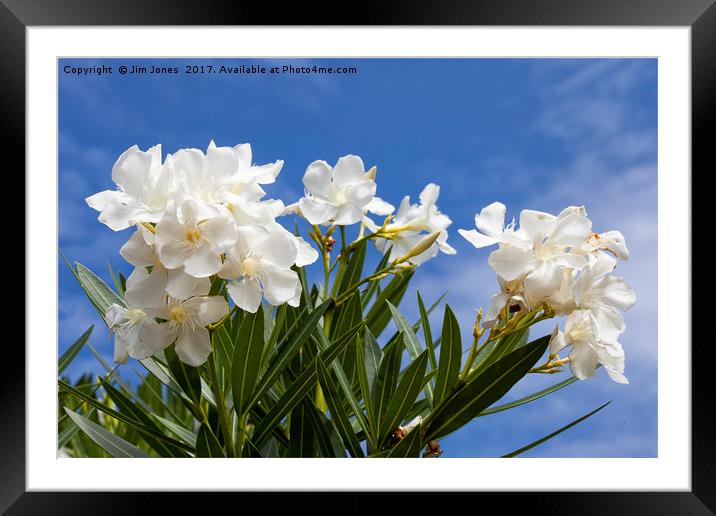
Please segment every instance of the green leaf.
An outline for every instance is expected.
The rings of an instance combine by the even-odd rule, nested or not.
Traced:
[[[427,352],[424,352],[406,368],[401,377],[396,390],[388,407],[385,418],[384,423],[381,423],[378,442],[383,443],[396,429],[411,408],[417,397],[422,389],[427,365]]]
[[[441,402],[456,384],[460,373],[462,349],[462,344],[459,324],[453,312],[447,304],[445,306],[441,339],[442,345],[440,351],[439,362],[435,385],[435,403]]]
[[[375,337],[379,337],[382,332],[389,323],[391,316],[391,312],[387,310],[386,301],[390,301],[393,305],[398,306],[414,273],[413,269],[396,274],[383,291],[378,296],[369,311],[366,317],[366,326]]]
[[[374,386],[374,380],[378,372],[381,363],[383,359],[383,351],[369,330],[366,329],[364,333],[364,351],[366,374],[369,386]]]
[[[242,321],[237,340],[234,344],[234,351],[231,368],[232,389],[234,408],[239,416],[243,415],[246,411],[259,375],[264,344],[264,315],[261,305],[255,314],[246,314]]]
[[[348,403],[356,418],[358,424],[368,436],[373,437],[373,434],[359,403],[354,394],[352,382],[346,374],[339,359],[331,365],[340,386],[343,397]],[[320,350],[324,350],[330,348],[330,343],[324,333],[318,330]],[[341,357],[350,356],[354,364],[355,362],[355,346],[348,346]],[[358,327],[363,324],[360,318],[354,327]]]
[[[58,360],[58,375],[62,373],[66,369],[81,350],[89,338],[95,325],[91,325],[80,337],[80,338],[67,349]]]
[[[420,436],[421,432],[421,425],[418,425],[403,438],[399,441],[395,447],[391,449],[387,455],[387,458],[419,458],[421,449],[422,449]]]
[[[166,347],[164,351],[170,371],[174,378],[183,391],[192,401],[197,402],[201,399],[201,394],[202,388],[201,383],[201,379],[198,368],[184,364],[179,358],[175,350],[175,346]]]
[[[364,310],[368,305],[376,293],[380,293],[380,281],[374,281],[369,283],[368,287],[361,296],[361,302]],[[382,270],[387,266],[390,256],[390,252],[391,246],[389,246],[383,251],[384,253],[374,270],[373,273],[376,273]]]
[[[331,439],[331,435],[328,430],[331,424],[323,414],[319,412],[314,403],[309,400],[305,400],[302,404],[304,408],[304,420],[309,422],[312,425],[318,448],[322,457],[334,458],[338,455],[335,452]],[[343,457],[345,457],[345,450],[343,450]]]
[[[269,368],[263,375],[254,391],[254,395],[248,405],[249,408],[255,404],[276,381],[288,365],[290,361],[313,332],[321,317],[333,302],[332,300],[327,300],[311,312],[303,321],[299,321],[296,330],[292,332],[290,340],[283,346],[275,357],[270,362]]]
[[[404,333],[404,341],[411,360],[416,360],[423,352],[420,344],[414,331],[407,321],[394,305],[390,301],[386,301],[399,332]],[[433,404],[433,392],[431,384],[426,384],[424,389],[425,391],[425,396],[429,404]]]
[[[478,417],[489,415],[513,408],[536,400],[547,395],[557,391],[579,380],[573,376],[569,378],[540,391],[514,401],[497,406],[489,408],[481,412]]]
[[[510,390],[515,383],[525,376],[543,354],[550,340],[550,336],[545,336],[529,344],[510,353],[500,360],[485,368],[483,372],[469,383],[448,398],[430,415],[430,419],[425,440],[428,441],[440,438],[456,430],[466,424]]]
[[[220,369],[220,373],[225,380],[228,380],[231,369],[231,364],[234,352],[234,344],[226,328],[222,326],[212,333],[213,348],[216,352]]]
[[[373,384],[372,392],[373,398],[372,403],[377,421],[377,434],[381,435],[389,404],[397,386],[402,356],[404,348],[402,333],[399,336],[390,347],[386,349]]]
[[[331,415],[331,418],[343,441],[346,448],[353,457],[365,457],[357,437],[353,430],[348,418],[344,411],[334,383],[325,368],[319,357],[316,361],[316,366],[317,378],[322,390]]]
[[[101,426],[65,407],[65,411],[77,426],[93,441],[113,457],[118,458],[146,458],[150,456],[140,449],[126,441],[117,435],[106,430]]]
[[[435,350],[433,344],[432,332],[429,320],[429,313],[426,309],[419,291],[416,291],[419,310],[424,338],[429,355],[429,364],[431,369],[437,369],[437,363]],[[436,392],[434,396],[438,396]],[[438,397],[437,401],[439,401]]]
[[[377,426],[377,418],[372,404],[371,393],[371,381],[368,375],[368,367],[366,359],[366,347],[371,345],[365,336],[362,340],[358,335],[355,341],[356,351],[356,357],[357,373],[362,399],[363,397],[369,430],[367,434],[374,437]],[[370,367],[375,367],[375,363],[371,363]],[[367,353],[371,353],[370,348]],[[370,357],[372,361],[374,357]]]
[[[131,417],[110,408],[103,404],[93,397],[84,393],[72,386],[62,380],[58,380],[58,384],[61,390],[65,391],[91,406],[112,417],[120,421],[149,437],[163,440],[170,444],[189,451],[193,451],[193,448],[189,447],[183,443],[166,436],[162,431],[157,429],[155,424],[153,428],[144,425]]]
[[[363,241],[352,251],[347,265],[342,275],[337,293],[338,296],[360,281],[365,260],[366,252],[366,247],[367,241]]]
[[[264,441],[281,421],[315,386],[317,381],[315,363],[315,358],[285,391],[281,397],[270,409],[257,426],[252,437],[253,442],[259,447],[263,445]],[[318,355],[325,364],[329,364],[342,353],[362,327],[362,323]]]
[[[107,309],[111,304],[117,304],[126,308],[126,303],[101,279],[89,269],[75,261],[76,272],[76,276],[81,286],[99,313],[103,320]]]
[[[161,430],[153,420],[148,413],[138,406],[108,382],[101,378],[100,381],[107,394],[119,409],[120,412],[127,415],[144,426],[153,430],[153,431],[161,433]],[[163,439],[156,439],[150,436],[145,436],[145,442],[163,457],[184,457],[187,455],[183,452],[184,446],[178,447],[168,443]]]
[[[290,440],[289,449],[289,457],[295,457],[300,458],[304,457],[311,458],[315,456],[315,436],[314,427],[308,413],[309,409],[309,400],[305,400],[296,406],[291,412],[289,431]]]
[[[174,422],[159,416],[156,414],[150,414],[170,431],[179,437],[182,441],[191,446],[194,447],[197,439],[197,434]]]
[[[564,426],[556,431],[549,434],[519,449],[505,455],[501,458],[511,458],[519,455],[539,445],[561,433],[587,419],[601,410],[611,403],[611,400],[596,409]]]
[[[202,423],[197,435],[196,444],[196,449],[197,457],[208,458],[225,458],[224,451],[211,429],[206,423]]]

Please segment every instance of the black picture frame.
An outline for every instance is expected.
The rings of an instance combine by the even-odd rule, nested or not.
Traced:
[[[3,146],[18,158],[17,170],[24,170],[25,124],[25,31],[28,26],[63,25],[279,25],[287,24],[340,25],[347,21],[360,25],[456,25],[691,26],[692,134],[692,171],[684,170],[684,181],[693,181],[693,171],[701,170],[701,174],[716,170],[712,138],[716,124],[716,0],[537,0],[531,2],[522,0],[458,0],[398,2],[362,2],[353,8],[337,2],[329,5],[297,3],[274,6],[265,2],[231,2],[227,0],[117,0],[113,2],[92,0],[0,0],[0,115]],[[663,514],[696,515],[716,513],[716,454],[713,395],[716,375],[711,371],[713,343],[706,341],[692,347],[692,490],[688,492],[472,493],[474,510],[496,505],[509,509],[524,507],[534,514]],[[0,427],[0,458],[2,477],[0,484],[0,510],[12,514],[115,514],[139,509],[143,511],[181,507],[180,513],[207,506],[206,496],[212,496],[211,504],[220,507],[242,499],[240,507],[250,508],[260,495],[244,493],[139,493],[25,492],[25,367],[25,350],[14,343],[5,342],[5,363],[15,365],[3,369],[0,397],[3,415]],[[432,495],[421,493],[416,509],[405,505],[411,495],[390,498],[405,511],[427,513],[431,505],[445,506],[447,493]],[[372,496],[353,492],[341,505],[354,514],[373,510]],[[298,507],[312,493],[272,494],[272,507]],[[669,344],[679,349],[691,345],[691,337],[687,332],[684,342]]]

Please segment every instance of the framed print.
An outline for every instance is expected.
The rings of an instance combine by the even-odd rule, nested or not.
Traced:
[[[542,512],[710,514],[716,505],[709,485],[714,463],[707,351],[692,344],[691,265],[691,170],[709,165],[708,129],[712,126],[716,8],[706,1],[671,7],[554,5],[554,12],[482,2],[470,8],[419,4],[409,11],[384,6],[358,14],[355,27],[295,18],[295,26],[264,25],[252,6],[240,17],[233,5],[136,10],[7,2],[2,12],[8,142],[26,142],[26,351],[10,360],[25,364],[4,394],[9,414],[3,448],[8,477],[2,502],[10,514],[125,510],[135,503],[163,504],[179,491],[292,491],[406,491],[406,498],[427,491],[522,492],[510,501]]]

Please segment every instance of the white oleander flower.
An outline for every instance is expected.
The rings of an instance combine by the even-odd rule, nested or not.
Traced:
[[[280,200],[262,200],[266,193],[258,184],[273,183],[283,165],[283,161],[279,160],[271,164],[256,166],[251,164],[252,155],[250,144],[241,144],[234,147],[218,147],[211,140],[205,155],[200,149],[181,149],[172,158],[173,167],[183,186],[183,195],[199,201],[199,208],[223,203],[235,217],[238,225],[271,221],[283,211],[284,207]]]
[[[590,251],[594,252],[601,250],[609,252],[618,258],[625,261],[629,259],[629,252],[624,237],[620,231],[609,231],[601,234],[594,233],[588,238],[587,245]]]
[[[232,247],[236,241],[236,230],[234,221],[224,206],[202,205],[193,199],[188,199],[177,203],[170,201],[165,214],[156,226],[155,244],[157,254],[161,262],[166,268],[175,269],[183,267],[184,272],[197,278],[208,277],[218,272],[222,266],[221,255]],[[210,214],[210,218],[199,218]]]
[[[523,285],[521,280],[511,281],[507,281],[498,276],[498,280],[501,290],[492,297],[490,305],[486,313],[483,318],[482,323],[485,328],[489,328],[493,326],[497,320],[502,309],[506,306],[517,306],[522,310],[530,310],[531,308],[528,304],[525,298]]]
[[[298,306],[302,289],[298,274],[290,268],[297,263],[312,263],[318,256],[314,249],[309,250],[289,232],[279,225],[275,224],[270,226],[252,225],[237,228],[238,238],[234,247],[227,252],[225,261],[219,273],[220,277],[228,280],[227,289],[231,298],[237,306],[249,312],[255,313],[260,305],[263,296],[271,304],[275,306],[288,302],[291,306]]]
[[[438,233],[437,239],[426,251],[409,259],[412,264],[419,265],[437,255],[438,250],[446,254],[456,254],[456,250],[447,243],[448,235],[447,228],[452,222],[448,216],[440,212],[436,204],[441,189],[438,185],[431,183],[424,188],[419,197],[420,204],[410,204],[410,196],[404,197],[391,223],[385,226],[384,232],[391,235],[391,239],[381,238],[375,238],[375,244],[378,249],[385,252],[390,248],[390,261],[398,259],[407,254],[429,233]],[[366,216],[363,221],[367,228],[374,232],[380,229],[373,221]]]
[[[130,356],[138,360],[146,358],[164,348],[164,334],[158,323],[144,310],[132,307],[126,308],[116,304],[111,304],[105,312],[105,320],[110,330],[115,336],[114,362],[118,364],[124,364]]]
[[[626,329],[622,312],[628,310],[636,301],[635,293],[622,278],[610,274],[616,266],[615,258],[602,251],[595,256],[595,260],[579,273],[574,283],[573,290],[574,298],[577,308],[589,310],[595,323],[600,340],[615,342],[620,334]]]
[[[590,310],[575,310],[567,318],[564,333],[557,327],[553,333],[550,343],[550,353],[555,356],[565,347],[572,346],[569,355],[570,368],[575,377],[581,380],[593,377],[598,363],[602,364],[612,380],[618,383],[628,383],[627,378],[623,375],[625,360],[623,348],[618,341],[606,341],[600,339],[593,314]]]
[[[166,294],[176,299],[183,300],[193,296],[209,294],[211,282],[208,278],[196,278],[187,274],[181,269],[167,269],[161,262],[156,253],[154,243],[155,235],[143,226],[138,226],[136,230],[120,250],[120,254],[131,264],[136,268],[126,280],[125,300],[132,306],[143,308],[158,307],[162,305]]]
[[[374,168],[366,173],[362,159],[353,155],[340,157],[334,169],[322,160],[315,161],[309,165],[303,178],[306,194],[297,204],[287,207],[286,213],[298,210],[313,225],[323,224],[350,225],[361,221],[366,211],[381,215],[387,215],[393,211],[394,207],[375,196],[377,186],[374,180]]]
[[[506,208],[504,204],[495,202],[482,209],[480,213],[475,215],[475,226],[481,231],[459,229],[458,232],[476,248],[480,248],[496,244],[510,244],[521,249],[528,249],[530,246],[530,241],[523,232],[515,231],[515,220],[505,227],[505,220]]]
[[[229,305],[222,296],[196,296],[184,301],[180,301],[167,296],[165,305],[153,311],[153,315],[167,321],[159,325],[163,334],[163,347],[167,347],[174,342],[177,356],[182,362],[191,366],[197,367],[205,363],[212,350],[209,332],[206,326],[220,320],[229,313]]]
[[[161,161],[161,145],[157,145],[144,152],[134,145],[121,154],[112,168],[112,178],[119,190],[107,190],[93,195],[85,199],[89,206],[101,212],[97,219],[115,231],[119,231],[141,222],[155,223],[159,221],[163,214],[169,200],[174,199],[177,194],[177,185],[170,162],[163,165]]]
[[[570,207],[561,212],[557,217],[547,213],[530,210],[521,211],[519,232],[528,239],[529,245],[526,249],[510,244],[501,244],[499,249],[491,253],[488,262],[495,272],[507,281],[511,281],[523,278],[526,292],[535,299],[543,299],[552,295],[560,289],[564,276],[564,268],[580,270],[588,263],[581,253],[571,251],[582,247],[591,233],[591,222],[582,208]]]

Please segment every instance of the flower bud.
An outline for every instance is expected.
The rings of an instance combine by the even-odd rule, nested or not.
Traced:
[[[411,258],[419,255],[428,250],[436,241],[440,235],[441,231],[436,231],[429,234],[424,237],[411,249],[402,257],[397,262],[403,262],[407,261]]]

